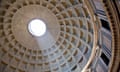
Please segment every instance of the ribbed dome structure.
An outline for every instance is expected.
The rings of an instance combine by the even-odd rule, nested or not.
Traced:
[[[97,37],[96,30],[97,32],[96,26],[94,21],[94,17],[87,7],[84,1],[80,0],[1,0],[0,3],[0,63],[1,71],[4,72],[81,72],[87,64],[91,57],[94,50],[94,47],[96,47]],[[46,33],[42,36],[40,37],[36,37],[30,34],[28,27],[29,22],[35,19],[39,19],[45,22],[46,26]]]

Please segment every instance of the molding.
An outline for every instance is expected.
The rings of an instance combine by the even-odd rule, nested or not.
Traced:
[[[108,21],[110,22],[110,26],[112,35],[112,55],[109,66],[109,72],[117,72],[119,66],[120,60],[120,55],[119,57],[120,53],[120,22],[117,12],[113,3],[111,0],[102,0],[102,2],[104,6],[105,11],[107,15]]]
[[[94,27],[94,38],[92,51],[89,59],[87,63],[81,72],[86,72],[86,70],[89,70],[89,66],[90,66],[95,57],[96,50],[97,46],[98,38],[98,31],[96,23],[97,19],[97,16],[96,16],[92,7],[89,1],[90,0],[83,0],[83,4],[86,5],[87,10],[88,8],[89,13],[91,16],[91,20],[92,20],[94,24],[93,23]]]

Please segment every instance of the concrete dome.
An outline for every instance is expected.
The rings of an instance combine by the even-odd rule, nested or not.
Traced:
[[[111,41],[115,39],[112,39],[112,30],[115,30],[109,25],[110,21],[106,15],[104,16],[100,15],[100,13],[95,12],[95,6],[92,6],[91,0],[89,1],[85,0],[0,0],[0,72],[82,72],[80,71],[86,72],[95,71],[99,72],[110,71],[112,70],[106,67],[113,67],[109,64],[115,63],[110,59],[114,57],[112,53],[112,47],[110,43]],[[45,33],[44,32],[42,36],[35,36],[31,34],[32,32],[28,30],[32,28],[30,26],[29,28],[29,23],[35,19],[42,20],[45,24],[46,29],[45,27],[41,30],[46,30]],[[105,68],[103,65],[103,69],[102,71],[102,66],[98,66],[102,61],[106,63]],[[107,22],[106,22],[99,18],[102,17],[106,20],[108,21],[108,26],[107,28],[106,26]],[[106,36],[110,36],[108,40],[105,36],[102,36],[103,32],[106,32]],[[107,50],[102,49],[102,45],[105,45]],[[99,0],[93,0],[93,2],[98,2],[99,4]],[[97,7],[99,7],[99,9],[103,9],[101,5]],[[35,27],[38,29],[41,27]],[[105,27],[108,29],[104,29]],[[107,10],[106,13],[107,15]]]

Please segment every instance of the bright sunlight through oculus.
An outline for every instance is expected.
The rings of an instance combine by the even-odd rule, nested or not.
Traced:
[[[31,34],[35,36],[41,36],[45,34],[46,30],[46,25],[42,20],[38,19],[34,19],[33,21],[32,19],[28,25],[28,29]]]

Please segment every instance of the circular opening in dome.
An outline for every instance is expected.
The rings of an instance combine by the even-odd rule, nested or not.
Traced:
[[[35,36],[41,36],[45,34],[46,30],[46,25],[42,20],[38,19],[33,19],[33,21],[32,19],[28,25],[28,29],[31,34]]]

